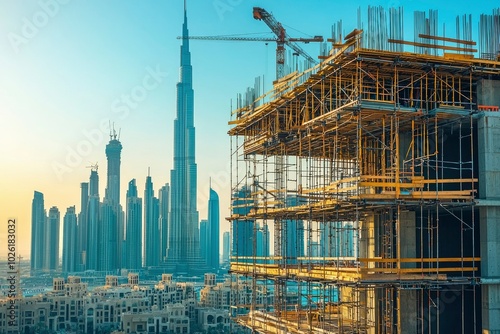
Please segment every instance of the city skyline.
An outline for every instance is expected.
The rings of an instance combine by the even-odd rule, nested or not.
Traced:
[[[40,260],[35,259],[31,265],[33,274],[39,271],[60,271],[64,273],[80,272],[86,270],[112,272],[121,269],[136,270],[149,267],[164,267],[168,264],[163,257],[163,244],[167,241],[163,234],[169,230],[161,215],[167,215],[170,202],[169,195],[169,183],[158,189],[158,197],[154,197],[154,186],[150,175],[146,175],[143,206],[143,199],[139,197],[135,178],[129,181],[126,193],[126,211],[121,213],[125,232],[122,239],[116,232],[119,228],[111,198],[104,196],[100,202],[98,190],[99,174],[96,166],[92,166],[89,182],[81,182],[81,212],[77,215],[75,205],[67,207],[63,221],[58,206],[53,206],[46,212],[43,193],[34,190],[31,215],[33,225],[31,239],[35,255],[39,255]],[[218,271],[219,259],[222,252],[217,238],[211,236],[218,234],[220,221],[218,194],[210,187],[208,219],[201,219],[200,225],[206,224],[204,251],[203,260],[207,262],[208,268],[201,262],[199,268]],[[116,246],[119,241],[121,245],[121,254]],[[112,170],[117,161],[109,163]],[[116,173],[116,167],[113,173],[107,172],[108,177]],[[116,161],[120,156],[115,156]]]
[[[172,194],[168,183],[160,189],[156,198],[149,167],[144,188],[144,202],[138,197],[135,179],[130,180],[127,192],[126,213],[121,209],[120,196],[121,155],[123,147],[120,141],[120,131],[116,132],[114,125],[110,127],[109,142],[105,147],[107,179],[104,198],[101,203],[97,194],[86,193],[87,185],[81,184],[81,207],[80,221],[76,221],[75,206],[69,207],[64,218],[62,272],[76,272],[78,268],[117,273],[120,269],[157,268],[161,266],[162,270],[175,274],[201,274],[208,270],[219,270],[219,226],[220,222],[218,194],[210,187],[210,195],[208,203],[208,220],[199,221],[199,214],[197,210],[197,171],[195,145],[193,72],[189,47],[186,3],[184,3],[184,21],[182,27],[182,40],[180,48],[180,74],[177,86],[177,114],[174,122],[173,155],[174,167],[171,171]],[[59,232],[60,214],[56,206],[50,208],[48,218],[39,216],[43,202],[35,191],[32,210],[33,232],[31,236],[32,240],[41,239],[35,253],[43,252],[45,257],[41,268],[33,268],[33,275],[38,269],[59,271]],[[98,176],[98,165],[91,165],[91,192],[96,188],[95,183]],[[77,268],[78,256],[78,244],[82,249],[81,267]],[[144,215],[141,223],[139,216],[142,210]],[[77,239],[86,236],[86,242]],[[44,229],[41,237],[38,230]],[[93,217],[90,225],[88,217]],[[200,240],[200,227],[203,232]],[[91,256],[87,259],[89,251]]]
[[[172,167],[171,121],[175,112],[175,84],[177,80],[179,29],[182,23],[182,1],[145,5],[131,1],[125,2],[111,1],[104,3],[93,1],[85,3],[47,0],[28,4],[2,2],[0,13],[9,13],[0,20],[0,48],[4,51],[0,71],[0,114],[9,122],[0,139],[11,144],[2,146],[0,153],[6,159],[0,168],[1,204],[0,219],[17,218],[19,222],[17,251],[25,258],[30,257],[31,203],[34,189],[44,193],[47,208],[55,205],[61,210],[74,205],[80,213],[80,183],[88,178],[89,171],[86,167],[97,162],[102,167],[105,163],[104,147],[111,123],[122,129],[123,145],[128,148],[122,157],[122,164],[129,166],[121,172],[121,187],[125,189],[128,181],[140,175],[150,166],[156,184],[161,185],[170,182],[168,172]],[[197,92],[195,102],[200,108],[196,118],[199,173],[198,209],[201,217],[207,217],[208,183],[211,175],[213,188],[220,194],[221,217],[228,217],[230,200],[227,126],[230,110],[230,100],[252,83],[255,76],[264,74],[267,79],[264,89],[268,90],[275,71],[275,45],[196,41],[191,44],[195,72],[194,88]],[[272,36],[264,24],[252,19],[251,6],[262,5],[284,23],[291,35],[328,35],[332,24],[343,18],[345,31],[349,31],[356,26],[356,9],[369,5],[387,5],[381,1],[363,1],[335,6],[327,1],[317,1],[317,7],[297,0],[292,7],[285,0],[268,4],[222,1],[188,4],[191,31],[193,35],[228,35],[260,32]],[[447,24],[446,35],[452,37],[454,15],[491,13],[488,4],[464,7],[465,1],[458,1],[456,6],[440,12],[440,21]],[[444,3],[392,1],[389,5],[405,6],[405,15],[412,15],[413,10],[443,9]],[[313,57],[319,53],[317,45],[303,45]],[[95,14],[110,11],[116,14],[112,20]],[[6,241],[7,233],[1,230],[0,243]],[[57,3],[51,10],[39,3]],[[221,233],[230,229],[228,224],[221,224]],[[125,192],[121,191],[121,203],[125,203]],[[6,250],[1,249],[0,257],[6,256]],[[313,16],[316,20],[303,20]],[[138,154],[148,157],[138,159]],[[104,194],[102,181],[100,193]],[[411,37],[410,30],[404,37]]]

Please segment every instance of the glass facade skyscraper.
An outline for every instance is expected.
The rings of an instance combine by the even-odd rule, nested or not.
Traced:
[[[93,167],[91,171],[89,183],[89,193],[87,211],[87,237],[86,260],[86,270],[98,270],[98,261],[100,241],[100,234],[99,230],[100,226],[100,208],[99,185],[99,179],[97,167]]]
[[[77,218],[78,223],[77,228],[77,256],[76,271],[84,271],[86,268],[87,239],[88,227],[87,222],[87,218],[89,199],[89,182],[81,182],[81,210]]]
[[[49,270],[55,270],[59,269],[59,251],[60,217],[60,213],[58,207],[53,206],[49,210],[45,231],[45,244],[44,251],[45,258],[44,265],[44,269]]]
[[[77,263],[79,256],[79,254],[77,250],[78,246],[77,241],[77,218],[75,206],[70,206],[72,207],[68,207],[63,220],[64,224],[63,229],[63,246],[62,271],[67,273],[70,272],[75,272],[77,269]]]
[[[126,257],[124,260],[124,267],[130,269],[136,270],[142,268],[142,199],[138,197],[138,193],[135,179],[133,179],[129,182],[127,191],[126,204],[127,215],[126,218],[126,236],[125,251]]]
[[[206,259],[208,268],[217,270],[219,267],[219,239],[220,221],[219,198],[217,192],[210,187],[209,192],[210,192],[208,204],[208,214],[207,237],[207,255]]]
[[[167,182],[158,192],[159,206],[159,218],[161,245],[161,262],[165,261],[167,256],[168,238],[169,221],[170,201],[170,186]]]
[[[255,220],[234,220],[232,223],[232,239],[231,256],[244,257],[254,256],[254,249],[257,251],[257,233],[254,233],[255,225]],[[254,205],[253,199],[251,197],[251,191],[249,187],[244,186],[233,195],[233,215],[237,215],[244,216],[248,214]],[[245,260],[237,260],[240,261],[247,261]]]
[[[257,240],[256,245],[256,256],[259,257],[268,257],[270,254],[270,235],[269,231],[268,226],[267,224],[256,224],[256,236]],[[262,260],[258,260],[257,262],[261,261]]]
[[[222,260],[224,263],[228,263],[229,262],[230,246],[230,232],[224,232],[223,235],[223,247]]]
[[[203,218],[200,222],[200,229],[199,227],[200,235],[200,256],[206,261],[207,261],[208,253],[208,242],[207,244],[208,238],[208,232],[207,234],[208,226],[208,220],[204,219]]]
[[[105,151],[107,159],[107,185],[106,189],[105,198],[106,198],[115,205],[119,205],[120,201],[120,175],[121,155],[122,145],[116,133],[113,128],[113,131],[110,135],[110,140],[106,147]]]
[[[100,239],[98,258],[98,270],[105,271],[114,271],[119,268],[117,262],[118,252],[117,254],[118,249],[117,245],[118,239],[118,230],[117,226],[118,216],[112,201],[105,197],[101,206],[100,214],[101,220],[99,227],[99,241]]]
[[[320,234],[321,238],[320,240],[322,252],[321,252],[320,256],[331,257],[354,257],[357,249],[357,228],[350,222],[326,222],[320,225]]]
[[[144,267],[157,266],[160,264],[161,251],[160,240],[159,211],[159,204],[158,200],[154,195],[153,182],[152,184],[151,176],[147,176],[145,185],[144,198],[144,234],[145,232],[144,241]]]
[[[281,230],[281,256],[285,256],[287,263],[293,264],[297,264],[297,258],[305,256],[304,241],[304,224],[303,220],[287,219],[288,220],[283,220]],[[291,196],[286,199],[287,208],[305,204],[308,202],[303,198]]]
[[[197,166],[195,160],[194,96],[192,85],[192,70],[188,36],[187,17],[186,9],[184,9],[184,20],[182,34],[183,38],[180,53],[180,80],[177,84],[177,114],[174,123],[174,165],[171,171],[171,195],[170,222],[166,268],[169,272],[176,273],[190,273],[195,274],[204,272],[204,262],[200,256],[199,227],[198,229],[199,217],[197,209]]]
[[[122,146],[114,128],[110,135],[110,140],[106,147],[105,151],[107,159],[107,182],[104,199],[101,208],[101,233],[99,234],[100,240],[100,249],[101,255],[99,258],[100,261],[99,270],[112,271],[121,268],[122,243],[124,238],[124,229],[122,209],[120,203],[120,176],[121,154]]]
[[[31,270],[34,271],[39,270],[43,268],[44,258],[45,232],[46,218],[46,214],[44,204],[44,197],[42,192],[34,191],[34,197],[32,203],[32,213],[31,236]]]

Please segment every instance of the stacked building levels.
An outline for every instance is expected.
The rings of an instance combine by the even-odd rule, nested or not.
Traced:
[[[195,288],[193,283],[181,283],[172,281],[172,274],[162,274],[162,280],[155,285],[139,285],[138,274],[128,274],[128,284],[118,285],[118,276],[106,276],[106,286],[98,287],[90,291],[86,283],[81,282],[80,277],[70,276],[66,281],[62,278],[54,278],[53,283],[53,290],[47,293],[33,297],[15,298],[15,313],[16,325],[12,326],[9,320],[11,300],[7,298],[0,299],[0,333],[4,334],[24,332],[62,331],[63,330],[81,333],[110,332],[116,329],[125,333],[190,333],[192,328],[210,327],[212,318],[207,315],[220,314],[215,309],[209,314],[206,307],[202,308],[206,317],[201,316],[195,294]],[[229,319],[228,312],[225,312],[221,323],[228,327]]]
[[[387,17],[385,9],[369,8],[369,31],[355,30],[341,39],[334,28],[331,50],[318,65],[304,72],[296,72],[275,81],[272,92],[243,102],[232,112],[231,131],[233,176],[231,225],[233,237],[230,273],[247,276],[253,286],[266,286],[275,296],[264,304],[254,297],[247,303],[234,300],[235,318],[239,323],[262,333],[500,333],[499,268],[500,240],[498,226],[500,158],[500,54],[487,52],[474,56],[470,17],[457,18],[458,27],[469,27],[455,39],[437,36],[437,15],[435,11],[415,13],[415,42],[402,41],[402,9],[390,9]],[[249,223],[269,227],[273,236],[274,254],[266,257],[259,256],[256,244],[250,245],[238,237]],[[480,34],[500,37],[500,26],[490,23],[499,21],[500,10],[481,17]],[[305,237],[305,251],[303,256],[298,242],[293,253],[288,248],[288,234]],[[416,45],[416,52],[404,52],[403,44]],[[299,294],[295,302],[290,302],[289,293]],[[248,232],[256,240],[257,228]],[[480,50],[490,50],[480,44]]]

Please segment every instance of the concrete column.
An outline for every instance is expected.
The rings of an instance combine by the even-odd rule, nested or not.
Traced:
[[[416,235],[415,212],[411,211],[402,211],[399,216],[400,232],[400,252],[401,258],[416,258]],[[416,333],[417,329],[417,297],[416,290],[403,290],[399,289],[400,307],[400,315],[401,333]],[[416,264],[412,263],[402,263],[400,268],[414,268]]]
[[[489,112],[485,112],[478,121],[478,145],[477,143],[478,157],[479,187],[479,199],[496,200],[500,200],[500,187],[498,186],[500,183],[500,113]]]
[[[500,222],[500,207],[482,207],[480,210],[480,221],[481,225],[480,229],[481,249],[481,277],[484,282],[481,286],[482,292],[482,328],[484,334],[500,334],[500,284],[497,283],[500,281],[500,225],[497,223]]]
[[[482,105],[493,106],[500,106],[500,80],[494,80],[482,79],[477,82],[477,90],[478,104]]]
[[[500,236],[500,129],[500,113],[485,112],[478,121],[478,140],[479,198],[489,205],[480,206],[480,242],[481,264],[481,278],[483,282],[481,286],[482,300],[482,329],[484,334],[500,334],[500,283]],[[500,104],[500,82],[496,81],[496,86],[484,79],[480,86],[478,83],[478,99],[481,104],[487,102]],[[498,87],[494,91],[490,90],[492,86]]]
[[[401,258],[416,258],[416,234],[415,211],[401,211],[399,215],[400,231],[400,252]],[[415,268],[415,263],[406,263],[402,264],[402,268]]]

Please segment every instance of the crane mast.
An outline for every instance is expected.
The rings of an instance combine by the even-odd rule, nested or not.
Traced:
[[[281,23],[276,20],[274,16],[261,7],[253,7],[253,15],[254,19],[263,21],[273,32],[277,36],[276,63],[276,80],[284,76],[285,52],[285,44],[294,50],[297,54],[301,55],[313,64],[317,63],[315,59],[308,54],[298,45],[293,42],[297,41],[306,43],[313,42],[322,42],[323,40],[322,36],[317,36],[310,38],[292,39],[286,32]]]

